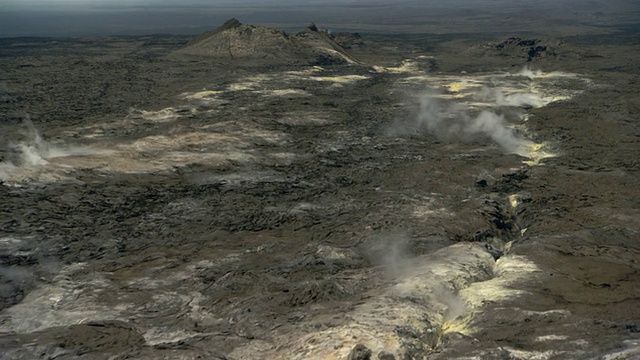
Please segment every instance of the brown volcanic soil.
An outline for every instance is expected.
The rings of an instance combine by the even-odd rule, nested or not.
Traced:
[[[385,296],[385,290],[404,280],[412,270],[448,258],[450,246],[460,242],[482,262],[501,256],[494,270],[485,269],[451,285],[456,297],[470,302],[474,294],[488,294],[479,307],[469,306],[459,315],[468,319],[461,329],[434,324],[429,315],[392,329],[402,342],[392,350],[397,357],[447,359],[468,357],[518,359],[610,358],[631,359],[639,357],[640,180],[638,170],[640,155],[638,42],[591,46],[564,40],[520,44],[504,37],[487,39],[368,35],[352,53],[369,65],[335,65],[314,76],[334,79],[306,81],[284,78],[313,68],[284,66],[259,67],[208,59],[181,59],[165,55],[187,44],[185,39],[165,37],[66,40],[1,39],[1,143],[25,141],[22,119],[27,112],[48,142],[92,146],[121,150],[124,158],[155,165],[168,152],[159,148],[165,135],[185,136],[205,128],[228,141],[187,143],[190,152],[224,154],[214,159],[193,157],[143,172],[118,171],[117,163],[88,163],[66,171],[63,180],[0,185],[0,249],[2,302],[0,348],[4,358],[26,359],[43,358],[209,358],[218,359],[312,358],[314,342],[342,357],[356,342],[379,351],[364,338],[331,338],[327,334],[357,322],[357,311]],[[538,166],[523,165],[521,156],[507,155],[486,141],[442,142],[427,132],[389,133],[392,125],[415,118],[418,104],[407,93],[421,90],[398,85],[405,73],[372,71],[371,65],[390,65],[422,56],[417,69],[436,76],[519,70],[529,61],[536,70],[577,72],[592,82],[574,97],[531,110],[527,126],[534,141],[552,141],[559,155]],[[502,283],[512,296],[497,297],[483,286],[518,273],[517,267],[499,266],[524,257],[536,266],[526,277]],[[154,121],[141,111],[157,111],[169,107],[177,109],[169,120]],[[312,333],[327,335],[305,340],[307,353],[295,342]],[[511,211],[508,196],[516,193],[523,202]],[[130,142],[138,145],[135,156],[120,149]],[[9,148],[0,154],[6,162],[16,155]],[[188,99],[204,89],[220,92]],[[530,47],[548,46],[531,57]],[[152,145],[134,142],[149,138]]]

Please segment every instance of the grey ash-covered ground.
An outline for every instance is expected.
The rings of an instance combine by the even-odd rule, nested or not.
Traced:
[[[490,35],[332,35],[310,28],[289,55],[264,62],[249,51],[248,56],[185,54],[188,38],[166,36],[75,39],[1,39],[0,127],[2,183],[0,187],[0,357],[10,359],[198,359],[344,359],[348,358],[411,359],[497,358],[512,359],[633,359],[640,356],[638,271],[640,258],[639,137],[640,90],[637,34],[627,33],[606,45],[585,44],[583,39],[544,40]],[[240,33],[214,43],[252,49]],[[240,28],[254,32],[269,31],[233,22],[212,35]],[[445,117],[465,127],[459,133],[435,120]]]

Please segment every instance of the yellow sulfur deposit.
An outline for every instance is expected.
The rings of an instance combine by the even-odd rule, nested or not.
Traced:
[[[447,85],[447,86],[451,92],[458,92],[466,88],[468,88],[468,84],[464,82],[457,82]]]
[[[534,143],[526,148],[526,154],[522,154],[530,159],[522,162],[530,166],[541,165],[541,160],[557,156],[557,154],[547,151],[548,147],[548,143],[545,142],[541,143]]]
[[[452,322],[447,321],[442,325],[443,334],[454,332],[464,334],[469,334],[469,330],[466,325],[466,322],[460,321],[450,321]]]
[[[346,75],[342,76],[326,76],[314,77],[310,79],[318,81],[323,81],[339,83],[347,83],[356,82],[356,81],[368,79],[368,77],[367,76],[359,75]]]
[[[386,67],[375,65],[373,66],[373,70],[380,73],[409,73],[416,72],[417,68],[414,62],[410,60],[405,60],[397,67]]]
[[[512,211],[515,210],[518,205],[519,205],[520,201],[516,193],[508,196],[509,203],[512,209]]]

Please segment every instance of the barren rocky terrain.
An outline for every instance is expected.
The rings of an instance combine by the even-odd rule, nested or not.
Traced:
[[[233,22],[198,39],[170,35],[97,38],[0,38],[0,355],[1,359],[633,359],[640,357],[640,191],[640,91],[639,34],[630,26],[614,34],[547,38],[499,33],[455,34],[330,34],[311,26],[296,36]],[[279,56],[261,56],[272,37],[287,39]],[[200,51],[227,46],[241,52]]]

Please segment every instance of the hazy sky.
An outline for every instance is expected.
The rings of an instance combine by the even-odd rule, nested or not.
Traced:
[[[581,16],[588,21],[588,15],[596,11],[637,20],[640,16],[640,8],[636,0],[0,0],[0,37],[33,36],[82,36],[105,35],[134,35],[159,33],[196,34],[213,29],[233,16],[244,23],[269,26],[286,30],[300,29],[311,22],[332,30],[402,32],[457,31],[456,21],[476,22],[480,26],[493,26],[504,19],[515,25],[513,30],[518,30],[519,24],[535,17],[554,19],[556,24],[560,21],[579,22]]]
[[[22,8],[20,9],[39,7],[45,7],[50,8],[54,7],[63,8],[73,6],[98,7],[112,7],[117,8],[143,6],[164,6],[169,5],[173,7],[204,6],[245,6],[249,5],[253,6],[296,5],[316,5],[355,4],[365,4],[406,3],[417,2],[413,0],[369,0],[208,0],[114,0],[0,0],[0,5],[12,8]],[[426,0],[426,2],[442,2],[442,0]]]
[[[251,0],[0,0],[0,37],[17,36],[75,36],[90,35],[170,33],[195,34],[212,29],[234,16],[243,22],[260,25],[272,25],[281,28],[298,28],[312,21],[325,23],[329,21],[343,23],[358,21],[369,16],[377,17],[376,8],[382,14],[388,14],[389,6],[406,6],[416,3],[424,3],[424,0]],[[425,0],[434,6],[445,0]],[[363,14],[361,8],[367,8],[367,14]],[[474,0],[454,0],[461,2]]]

